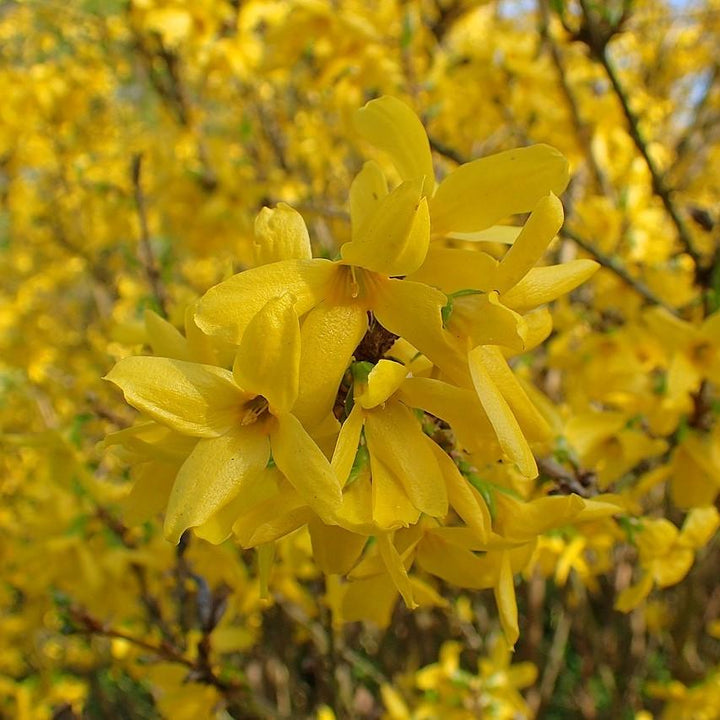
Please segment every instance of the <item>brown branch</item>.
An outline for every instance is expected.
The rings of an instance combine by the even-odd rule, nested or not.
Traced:
[[[596,39],[602,35],[598,28],[595,18],[586,0],[580,0],[584,18],[584,25],[587,31],[582,38],[590,50],[591,57],[595,58],[602,66],[620,104],[628,126],[628,131],[637,149],[642,156],[650,173],[653,192],[660,198],[677,231],[678,237],[684,249],[692,258],[698,267],[702,256],[695,245],[690,231],[674,202],[672,197],[673,191],[667,184],[665,178],[650,154],[648,144],[641,131],[639,118],[630,106],[629,96],[620,80],[613,62],[610,58],[607,49],[607,38]]]
[[[636,292],[652,304],[660,306],[675,316],[679,316],[679,311],[660,298],[644,283],[631,275],[625,266],[617,257],[611,256],[598,249],[587,240],[571,230],[564,227],[560,234],[574,242],[604,267],[614,273]]]
[[[153,295],[163,315],[167,316],[167,293],[162,281],[160,271],[154,253],[151,242],[147,216],[146,200],[142,187],[141,177],[142,167],[142,154],[138,153],[133,156],[131,174],[134,191],[134,195],[140,228],[139,249],[139,256],[152,290]]]
[[[575,134],[582,148],[595,183],[598,188],[606,197],[611,198],[615,197],[615,192],[608,179],[598,162],[591,145],[591,130],[588,124],[582,119],[578,101],[568,81],[568,76],[559,46],[552,34],[549,25],[549,0],[538,0],[538,5],[540,16],[540,37],[548,51],[556,72],[562,94],[567,104]]]

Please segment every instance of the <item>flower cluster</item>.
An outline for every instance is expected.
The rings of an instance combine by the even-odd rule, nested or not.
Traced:
[[[597,270],[594,261],[580,259],[553,266],[535,267],[564,222],[558,196],[568,184],[568,166],[562,155],[546,144],[511,150],[461,165],[437,183],[428,139],[418,118],[402,101],[386,96],[369,102],[356,116],[357,132],[393,163],[388,173],[375,161],[366,162],[349,189],[350,231],[337,259],[313,258],[309,233],[300,214],[285,204],[261,211],[255,223],[255,265],[212,288],[187,311],[185,336],[155,314],[147,313],[147,332],[155,357],[124,357],[107,376],[147,419],[108,438],[130,452],[136,467],[135,503],[152,512],[165,506],[165,537],[176,543],[187,529],[216,544],[231,537],[244,548],[260,548],[266,560],[276,539],[307,525],[317,566],[329,577],[327,598],[339,622],[362,618],[386,624],[398,592],[409,607],[443,603],[432,578],[467,588],[494,588],[503,628],[511,645],[518,637],[513,575],[528,566],[539,533],[568,523],[604,517],[617,509],[612,502],[569,495],[534,496],[528,482],[538,475],[535,454],[551,448],[554,431],[534,400],[540,393],[517,377],[508,361],[540,344],[552,330],[547,303],[577,287]],[[521,213],[530,213],[522,227],[497,224]]]

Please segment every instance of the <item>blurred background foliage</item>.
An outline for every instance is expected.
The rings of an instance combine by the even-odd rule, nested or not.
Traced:
[[[720,718],[720,548],[714,539],[720,483],[720,327],[714,314],[720,305],[720,7],[718,0],[282,0],[31,0],[0,2],[0,390],[0,717],[7,718],[392,718]],[[589,496],[607,488],[624,495],[627,515],[545,535],[517,586],[521,636],[513,655],[502,642],[491,598],[435,582],[444,604],[412,613],[398,605],[388,626],[334,624],[306,533],[280,542],[268,592],[258,586],[255,553],[186,537],[176,549],[163,540],[156,521],[137,525],[127,509],[128,478],[124,462],[98,445],[106,433],[130,425],[134,415],[101,379],[117,359],[141,350],[147,338],[143,313],[151,308],[182,328],[187,303],[251,261],[253,219],[261,207],[285,201],[304,214],[317,255],[331,257],[348,236],[347,191],[368,150],[352,130],[352,112],[383,92],[401,97],[424,118],[440,176],[461,161],[540,141],[556,146],[569,158],[574,179],[563,197],[567,225],[550,250],[556,260],[593,256],[603,267],[592,281],[552,306],[555,331],[544,347],[521,358],[514,369],[557,403],[557,449],[541,461],[540,481]]]

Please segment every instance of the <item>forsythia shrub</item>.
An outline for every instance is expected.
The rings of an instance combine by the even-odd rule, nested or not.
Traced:
[[[463,1],[155,0],[44,2],[29,0],[0,5],[0,262],[4,271],[0,322],[3,441],[0,518],[0,718],[338,718],[719,718],[720,608],[717,580],[720,474],[720,288],[718,2]]]

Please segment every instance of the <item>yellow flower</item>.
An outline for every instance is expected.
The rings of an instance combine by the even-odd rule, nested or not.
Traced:
[[[134,357],[122,359],[106,377],[122,389],[127,401],[159,423],[181,434],[199,439],[177,474],[170,497],[165,522],[165,534],[176,542],[185,529],[205,524],[231,502],[244,497],[266,471],[271,452],[275,464],[307,504],[331,522],[341,503],[340,487],[327,460],[291,412],[298,394],[300,342],[300,331],[291,296],[286,294],[267,302],[248,324],[231,372],[218,367],[156,357]],[[230,528],[223,528],[216,533],[221,540]]]

